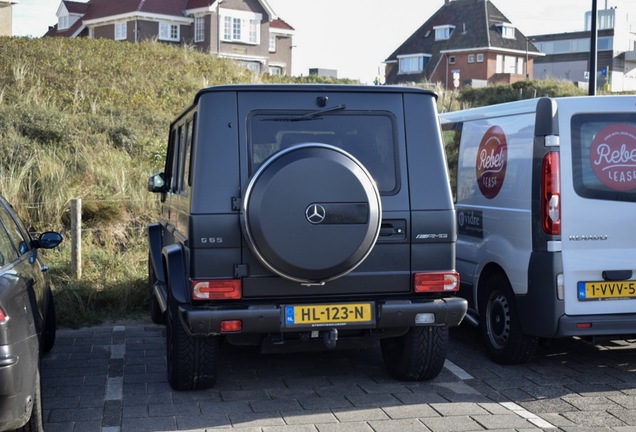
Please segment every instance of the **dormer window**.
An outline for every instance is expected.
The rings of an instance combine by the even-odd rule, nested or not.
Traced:
[[[515,39],[515,27],[507,23],[500,23],[502,24],[497,24],[497,26],[501,33],[503,38],[506,39]]]
[[[435,39],[436,41],[443,40],[448,40],[452,34],[455,28],[455,26],[451,25],[445,25],[441,26],[436,26],[433,28],[435,32]]]
[[[70,26],[69,21],[70,23],[69,16],[70,15],[63,15],[58,17],[58,30],[64,30],[69,28]]]
[[[398,56],[399,65],[398,74],[408,74],[419,73],[423,72],[424,68],[432,57],[428,54],[414,54],[412,55],[406,55]]]

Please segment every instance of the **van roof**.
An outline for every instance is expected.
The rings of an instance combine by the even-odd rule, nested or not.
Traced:
[[[498,104],[444,113],[440,115],[440,120],[442,124],[454,123],[460,121],[468,121],[486,118],[499,117],[531,113],[535,112],[537,107],[538,101],[546,97],[542,97]],[[602,96],[575,96],[552,98],[559,105],[568,104],[573,104],[580,107],[584,107],[592,105],[597,106],[601,106],[605,105],[610,106],[615,103],[620,99],[634,98],[634,95],[604,95]]]

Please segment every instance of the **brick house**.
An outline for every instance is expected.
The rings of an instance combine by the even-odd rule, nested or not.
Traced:
[[[465,85],[479,86],[497,82],[512,83],[533,76],[533,58],[542,55],[534,45],[489,0],[445,0],[444,5],[438,10],[416,31],[386,59],[385,79],[387,84],[396,84],[410,82],[423,82],[440,83],[446,88],[459,88]]]
[[[295,29],[276,15],[266,0],[89,0],[85,2],[62,0],[57,11],[58,23],[44,35],[50,37],[72,37],[105,38],[135,43],[147,40],[157,40],[165,43],[194,45],[200,51],[235,60],[251,70],[260,73],[289,75],[292,67],[292,39]]]

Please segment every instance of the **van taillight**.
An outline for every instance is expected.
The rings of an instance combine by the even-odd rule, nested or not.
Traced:
[[[561,235],[560,192],[560,158],[558,152],[549,152],[544,156],[542,167],[542,188],[541,211],[542,224],[544,232],[551,235]]]
[[[0,307],[0,323],[2,323],[6,320],[8,319],[8,318],[4,311]]]
[[[240,299],[242,295],[241,279],[229,279],[227,280],[196,280],[192,282],[192,295],[194,300],[221,300]]]

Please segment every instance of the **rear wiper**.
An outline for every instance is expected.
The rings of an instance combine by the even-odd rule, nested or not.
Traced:
[[[345,109],[346,105],[342,104],[312,112],[298,116],[288,117],[280,117],[264,119],[262,120],[271,121],[290,121],[290,122],[311,120],[315,119],[326,113]]]

